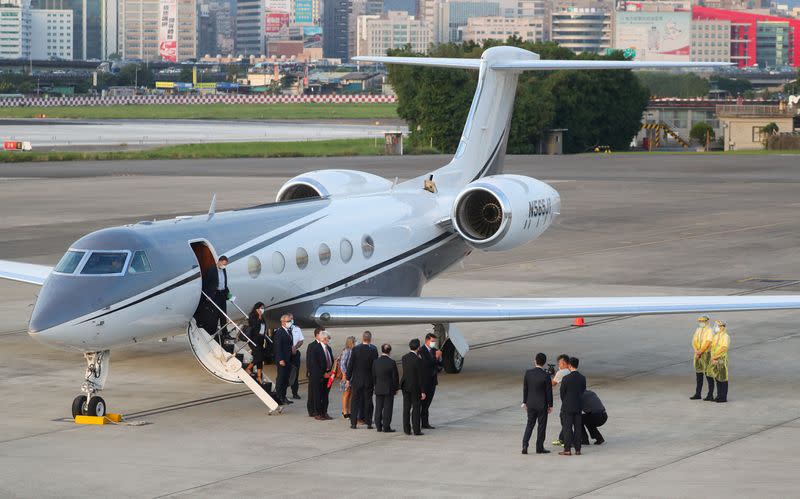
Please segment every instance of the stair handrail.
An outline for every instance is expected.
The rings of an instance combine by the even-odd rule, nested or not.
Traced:
[[[228,301],[234,305],[244,316],[248,317],[248,314],[240,307],[238,305],[233,299],[228,299]],[[271,343],[273,343],[272,339],[267,335],[265,333],[265,338]]]
[[[226,314],[227,313],[220,308],[205,292],[201,290],[202,295],[227,319],[228,323],[232,324],[245,339],[253,346],[259,348],[243,331],[237,323]]]

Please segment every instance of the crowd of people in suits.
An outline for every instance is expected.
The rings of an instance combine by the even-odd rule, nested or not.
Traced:
[[[523,396],[522,407],[527,413],[527,422],[522,441],[522,454],[528,454],[529,443],[535,427],[537,431],[535,450],[536,454],[546,454],[551,452],[544,447],[548,417],[554,410],[553,390],[555,386],[559,387],[561,403],[560,413],[561,431],[558,439],[553,444],[564,448],[558,455],[571,456],[573,448],[576,455],[581,455],[582,445],[589,445],[589,436],[595,439],[595,445],[602,445],[605,441],[598,428],[607,422],[608,417],[606,410],[596,393],[586,388],[586,379],[578,370],[580,359],[563,354],[558,357],[558,370],[547,368],[547,356],[543,353],[537,353],[534,359],[534,368],[526,371],[523,381]]]
[[[401,358],[404,375],[400,376],[396,361],[392,357],[392,345],[382,344],[380,350],[372,343],[372,332],[364,330],[360,344],[351,336],[346,339],[344,348],[337,357],[330,346],[331,336],[324,328],[315,328],[313,341],[306,347],[306,372],[308,383],[307,407],[308,415],[318,420],[331,420],[328,410],[330,391],[337,379],[342,393],[342,417],[349,421],[352,430],[362,426],[382,432],[391,433],[396,431],[391,426],[395,395],[401,390],[403,398],[403,429],[406,434],[422,435],[422,429],[435,429],[430,423],[430,409],[438,383],[438,374],[442,367],[442,352],[437,348],[435,334],[427,334],[423,344],[418,338],[409,341],[409,351]],[[273,396],[280,405],[288,405],[301,398],[298,392],[298,375],[301,363],[300,349],[304,343],[302,331],[295,325],[291,314],[283,315],[271,338],[267,336],[264,304],[260,302],[255,304],[250,314],[246,333],[252,357],[246,364],[246,368],[260,383],[268,345],[273,354],[277,372]],[[286,394],[292,388],[292,401]]]

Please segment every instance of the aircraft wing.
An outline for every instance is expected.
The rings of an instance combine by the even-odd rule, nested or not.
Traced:
[[[512,320],[629,315],[643,315],[767,310],[800,309],[800,295],[786,295],[752,296],[691,296],[546,298],[446,298],[424,297],[358,297],[338,298],[319,306],[315,311],[314,318],[319,324],[330,325],[397,324],[448,323]]]
[[[17,262],[12,261],[0,260],[0,279],[5,279],[22,282],[42,286],[47,276],[52,272],[52,267],[40,265]]]

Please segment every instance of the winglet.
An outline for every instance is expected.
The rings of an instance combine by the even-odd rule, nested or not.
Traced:
[[[207,221],[209,221],[214,217],[216,210],[216,193],[214,193],[212,197],[211,203],[209,208]]]

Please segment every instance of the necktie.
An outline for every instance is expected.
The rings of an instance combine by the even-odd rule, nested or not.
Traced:
[[[325,353],[326,357],[326,370],[330,370],[331,368],[331,359],[330,354],[326,346],[323,345],[323,349]]]

